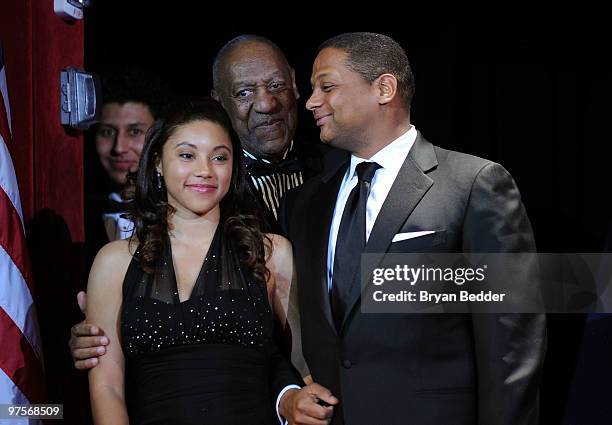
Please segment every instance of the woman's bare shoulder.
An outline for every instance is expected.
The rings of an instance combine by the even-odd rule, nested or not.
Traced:
[[[272,245],[272,257],[278,259],[289,258],[292,254],[292,247],[291,243],[288,239],[281,235],[277,234],[267,233],[265,236],[269,239]],[[268,249],[270,248],[266,247]]]
[[[94,262],[113,263],[122,263],[131,261],[135,248],[134,244],[127,239],[122,239],[109,242],[101,248],[95,258]]]
[[[89,281],[91,285],[97,282],[104,282],[104,285],[108,285],[114,282],[118,284],[122,282],[129,265],[133,256],[135,249],[134,243],[127,240],[116,240],[108,243],[102,247],[96,256],[91,269]]]

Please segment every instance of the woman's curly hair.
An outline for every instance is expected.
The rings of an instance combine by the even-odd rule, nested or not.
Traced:
[[[230,188],[220,203],[220,225],[224,226],[224,232],[238,250],[241,265],[247,269],[256,279],[265,282],[269,276],[269,271],[266,267],[264,241],[271,251],[271,241],[260,231],[261,215],[255,207],[256,203],[246,181],[246,176],[242,163],[242,149],[238,138],[233,129],[229,118],[219,103],[210,98],[181,100],[173,108],[168,120],[156,122],[147,135],[140,159],[138,170],[129,175],[129,189],[123,194],[129,202],[129,211],[127,215],[134,223],[135,231],[132,237],[138,240],[139,248],[134,255],[145,272],[154,274],[159,272],[160,258],[167,248],[169,228],[168,219],[176,210],[168,203],[166,188],[162,178],[157,174],[157,166],[161,158],[164,145],[179,127],[195,121],[208,121],[219,125],[226,131],[231,140],[233,161]]]

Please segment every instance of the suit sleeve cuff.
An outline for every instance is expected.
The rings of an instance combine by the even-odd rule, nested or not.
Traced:
[[[280,411],[280,401],[282,397],[288,390],[293,389],[297,389],[297,390],[301,389],[301,387],[297,385],[289,385],[285,387],[284,387],[280,393],[279,394],[276,401],[276,412],[279,419],[281,425],[287,425],[287,421],[281,416]]]

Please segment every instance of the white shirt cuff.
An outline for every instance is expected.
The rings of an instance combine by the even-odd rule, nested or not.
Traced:
[[[280,405],[280,401],[282,397],[288,390],[293,389],[297,389],[297,390],[301,389],[301,387],[297,385],[289,385],[285,387],[284,387],[282,391],[279,394],[276,401],[276,412],[279,419],[281,425],[287,425],[287,421],[281,416],[279,409]]]

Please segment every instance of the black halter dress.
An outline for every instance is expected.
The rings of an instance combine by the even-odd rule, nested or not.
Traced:
[[[181,303],[179,299],[169,240],[159,276],[149,275],[141,269],[136,259],[132,260],[124,281],[121,320],[122,347],[126,358],[126,387],[128,410],[131,424],[225,424],[242,424],[265,425],[279,423],[274,408],[278,391],[287,384],[300,383],[299,375],[279,353],[273,340],[273,318],[264,283],[257,281],[239,266],[238,253],[220,225],[216,232],[189,299]]]

